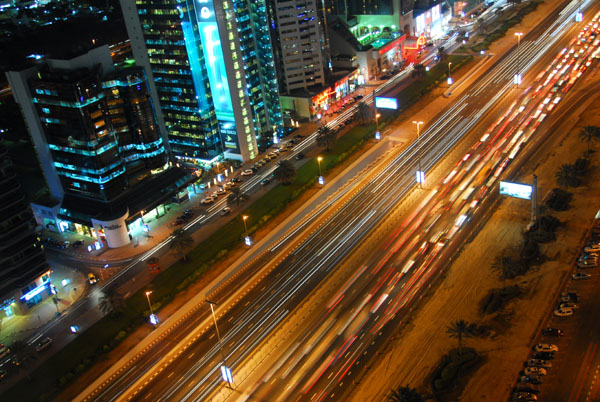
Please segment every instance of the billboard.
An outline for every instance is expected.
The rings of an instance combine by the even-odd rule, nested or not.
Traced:
[[[392,98],[376,97],[375,100],[375,106],[376,108],[389,109],[397,110],[398,108],[398,103],[396,98]]]
[[[501,181],[499,187],[500,195],[505,195],[513,197],[527,200],[531,200],[532,197],[533,187],[532,185],[517,183]]]

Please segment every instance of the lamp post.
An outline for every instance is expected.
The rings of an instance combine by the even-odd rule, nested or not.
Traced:
[[[320,185],[322,186],[324,184],[324,180],[322,176],[321,169],[321,162],[323,159],[322,155],[317,157],[319,172],[319,176],[318,180]]]
[[[378,120],[380,116],[381,118],[381,114],[377,113],[375,115],[376,126],[376,130],[375,137],[378,141],[381,138],[380,135],[378,124]]]
[[[517,90],[519,86],[519,85],[522,81],[522,78],[520,72],[520,39],[523,34],[522,32],[516,32],[515,35],[517,38],[518,45],[517,50],[517,71],[515,75],[514,82],[516,85]]]
[[[218,304],[209,300],[204,300],[210,305],[211,309],[212,315],[214,322],[218,340],[219,347],[222,355],[223,367],[227,368],[226,364],[226,360],[219,331],[218,328],[216,317],[214,310],[214,305]],[[231,387],[231,383],[229,379],[227,379],[228,385],[230,389]]]
[[[416,124],[417,130],[417,148],[418,166],[417,177],[419,185],[419,188],[423,188],[422,186],[423,176],[424,176],[421,169],[421,163],[420,142],[420,127],[423,123],[423,121],[413,121],[413,124]]]
[[[448,65],[448,76],[447,81],[448,85],[452,85],[453,81],[451,77],[451,66],[452,62],[449,62]]]
[[[147,297],[149,307],[151,315],[153,315],[153,312],[149,296],[152,292],[153,291],[146,291],[145,294]]]
[[[246,220],[249,218],[247,217],[249,216],[245,215],[242,217],[245,230],[245,234],[247,238],[248,237],[248,233],[247,229]]]

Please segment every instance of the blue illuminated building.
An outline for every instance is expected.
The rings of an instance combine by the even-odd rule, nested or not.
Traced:
[[[190,176],[170,163],[166,139],[159,132],[143,68],[129,65],[115,68],[107,46],[102,46],[70,59],[52,59],[22,71],[7,73],[9,84],[26,121],[52,200],[44,203],[32,202],[37,223],[47,229],[62,232],[69,231],[92,237],[110,247],[120,247],[131,242],[133,229],[143,224],[142,215],[158,207],[171,198]]]
[[[274,61],[269,35],[265,0],[248,1],[178,0],[120,0],[136,63],[146,69],[149,79],[151,96],[160,107],[158,114],[159,127],[167,134],[171,150],[176,157],[200,163],[210,163],[223,155],[230,159],[249,160],[257,155],[256,137],[263,135],[272,135],[273,130],[281,131],[282,120]]]

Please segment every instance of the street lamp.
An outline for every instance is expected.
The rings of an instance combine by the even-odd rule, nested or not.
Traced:
[[[248,233],[246,221],[249,218],[247,217],[249,216],[245,215],[243,216],[242,216],[245,232],[245,237],[244,239],[245,243],[247,246],[251,246],[252,244],[252,240]]]
[[[248,237],[248,233],[247,229],[246,220],[249,218],[247,217],[249,216],[245,215],[242,217],[245,230],[246,237]]]
[[[447,81],[448,85],[452,85],[453,81],[451,77],[451,62],[449,62],[448,65],[448,76]]]
[[[421,169],[421,164],[420,143],[420,127],[423,123],[423,121],[413,121],[413,124],[416,124],[417,130],[417,152],[418,162],[417,181],[419,184],[419,188],[422,188],[422,183],[424,180],[424,174]]]
[[[317,157],[319,172],[319,176],[318,180],[320,185],[323,186],[324,184],[324,179],[321,172],[321,162],[323,159],[322,155]]]
[[[157,316],[153,313],[153,311],[149,296],[153,292],[151,291],[146,291],[145,294],[146,295],[150,311],[150,314],[149,319],[151,324],[154,325],[158,324],[158,320]]]
[[[378,118],[381,117],[381,114],[377,113],[375,115],[376,126],[376,130],[375,137],[378,141],[380,138],[380,134],[378,126]]]
[[[522,32],[517,32],[516,31],[515,36],[517,36],[518,45],[517,52],[517,71],[514,78],[514,84],[516,84],[517,89],[522,81],[522,77],[520,73],[520,39],[523,34]]]
[[[204,300],[210,305],[211,309],[212,315],[214,322],[218,340],[219,347],[222,355],[222,359],[223,363],[222,368],[222,372],[224,371],[223,368],[225,368],[225,370],[229,370],[226,365],[226,360],[220,335],[214,310],[214,305],[217,305],[217,303],[208,300]],[[229,376],[224,376],[224,378],[228,383],[229,388],[233,388],[231,386],[231,377]]]

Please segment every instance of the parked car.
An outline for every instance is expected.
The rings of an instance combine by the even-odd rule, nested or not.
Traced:
[[[565,333],[561,330],[556,328],[549,327],[542,329],[542,334],[546,336],[556,336],[558,337],[563,335]]]
[[[539,367],[526,367],[524,371],[525,376],[530,375],[537,375],[544,376],[547,374],[547,370],[545,368]]]
[[[232,181],[228,181],[230,182],[225,183],[224,187],[227,189],[232,189],[230,188],[236,187],[236,183]]]
[[[265,155],[265,159],[267,157],[271,157],[269,158],[273,159],[277,157],[277,155],[274,151],[270,153],[266,156]]]
[[[559,309],[569,308],[573,309],[577,309],[579,306],[574,302],[570,301],[568,302],[563,302],[559,305]]]
[[[231,212],[231,208],[229,207],[225,207],[220,211],[220,215],[223,216],[224,216],[230,213]]]
[[[204,198],[199,202],[202,204],[210,204],[214,203],[214,201],[212,197],[206,197],[208,198]]]
[[[239,177],[235,177],[230,180],[235,183],[240,183],[244,181]]]
[[[5,378],[7,374],[5,370],[0,369],[0,380],[4,378],[4,376]]]
[[[241,175],[244,176],[249,176],[254,174],[254,173],[251,169],[247,169],[243,171],[242,171]]]
[[[37,343],[35,348],[37,352],[40,352],[48,348],[49,348],[53,341],[50,337],[46,337]]]
[[[179,218],[175,220],[170,224],[173,226],[177,226],[181,225],[185,223],[185,220]]]
[[[520,378],[520,382],[524,383],[535,384],[542,384],[541,377],[537,375],[531,375],[529,376],[523,376]]]
[[[533,401],[537,401],[537,395],[534,394],[530,392],[517,392],[512,394],[512,401],[525,401],[529,402]]]
[[[595,260],[599,259],[598,258],[598,255],[595,253],[582,253],[579,258],[578,261]]]
[[[577,292],[573,292],[569,291],[571,292],[563,292],[561,295],[561,301],[567,302],[571,301],[576,302],[578,302],[578,296]]]
[[[70,241],[65,241],[61,243],[60,247],[63,249],[69,248],[70,244]]]
[[[526,366],[531,367],[536,367],[549,368],[552,366],[551,362],[545,360],[539,359],[529,359],[525,364]]]
[[[554,315],[557,317],[565,317],[572,316],[574,312],[573,309],[569,308],[560,308],[554,311]]]
[[[558,348],[556,345],[552,344],[545,344],[541,343],[536,345],[535,344],[534,350],[537,352],[558,352]]]
[[[584,248],[584,252],[591,253],[596,253],[600,252],[600,245],[590,245],[585,247]]]
[[[575,280],[587,279],[591,277],[591,275],[590,274],[579,272],[577,272],[572,275],[572,279]]]
[[[589,260],[582,262],[578,262],[577,266],[579,267],[577,268],[594,268],[598,266],[597,260]]]
[[[554,352],[537,352],[532,355],[532,358],[547,360],[552,360],[554,357]]]
[[[281,153],[282,152],[286,152],[288,151],[287,147],[281,146],[283,147],[281,147],[277,150]]]
[[[82,240],[78,240],[74,242],[73,245],[74,248],[77,248],[83,245],[84,245],[84,241]]]
[[[88,276],[88,282],[91,284],[96,284],[98,280],[97,279],[93,273],[89,273]]]

